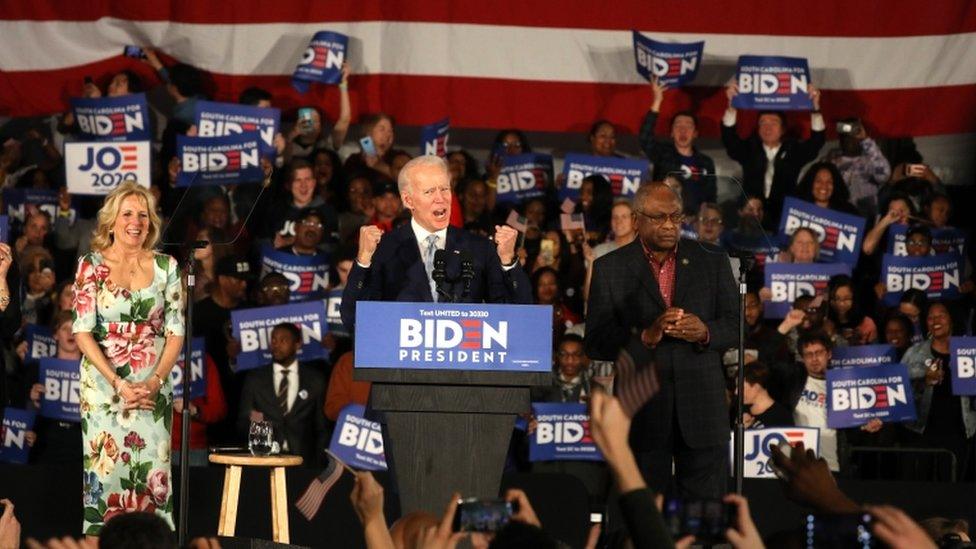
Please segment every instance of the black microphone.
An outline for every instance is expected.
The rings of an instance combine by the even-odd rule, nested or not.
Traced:
[[[474,272],[474,266],[473,257],[468,250],[461,250],[460,254],[461,258],[461,271],[460,276],[464,283],[462,297],[467,297],[470,292],[470,285],[475,273]]]
[[[444,287],[447,277],[447,272],[446,265],[447,259],[445,250],[437,249],[434,254],[433,265],[431,276],[434,281],[438,295],[446,302],[453,302],[454,300]]]

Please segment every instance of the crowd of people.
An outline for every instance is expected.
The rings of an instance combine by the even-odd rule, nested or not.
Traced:
[[[659,227],[675,226],[683,236],[732,252],[752,251],[780,241],[776,236],[784,198],[792,196],[831,210],[861,216],[868,222],[860,257],[849,275],[833,276],[823,297],[799,296],[783,319],[767,320],[763,313],[771,298],[761,272],[769,262],[818,263],[821,235],[810,229],[796,229],[778,252],[763,254],[749,267],[746,300],[745,423],[748,428],[804,426],[820,428],[820,453],[831,471],[844,477],[975,480],[976,399],[955,395],[950,385],[949,337],[972,333],[973,276],[967,259],[959,300],[935,301],[919,290],[904,291],[896,307],[883,304],[888,289],[878,278],[891,227],[903,225],[908,256],[925,256],[948,251],[933,236],[957,221],[947,189],[913,147],[874,140],[864,120],[826,121],[820,111],[820,92],[813,87],[808,136],[794,136],[782,112],[760,112],[755,130],[743,138],[733,101],[735,84],[725,89],[730,104],[720,123],[725,153],[741,166],[743,191],[733,200],[719,204],[714,160],[699,150],[696,113],[682,110],[662,125],[657,116],[672,92],[653,81],[638,139],[654,176],[680,197],[680,212],[654,219],[628,198],[614,196],[610,180],[595,174],[584,179],[574,211],[583,214],[585,229],[562,229],[556,177],[543,196],[512,203],[498,197],[496,182],[506,156],[533,151],[524,131],[500,129],[483,164],[465,149],[448,150],[450,224],[487,237],[515,211],[525,218],[514,258],[529,277],[534,303],[552,307],[554,360],[551,385],[533,390],[534,399],[551,402],[590,402],[599,391],[614,392],[614,357],[587,354],[588,300],[601,289],[593,282],[594,264],[637,238],[640,215]],[[269,342],[274,363],[250,372],[236,372],[241,345],[230,329],[231,310],[289,303],[293,282],[281,273],[261,271],[261,254],[268,246],[289,255],[330,257],[330,286],[340,290],[363,263],[362,234],[379,237],[411,220],[396,181],[416,144],[398,142],[394,119],[381,113],[359,115],[361,135],[371,137],[376,154],[340,155],[354,117],[348,95],[349,70],[344,68],[339,105],[312,105],[311,123],[287,122],[275,141],[276,155],[261,162],[266,179],[248,184],[179,188],[175,136],[194,133],[194,104],[205,97],[205,73],[184,63],[165,66],[150,48],[146,57],[171,100],[156,116],[151,195],[160,224],[164,252],[195,265],[194,336],[205,338],[206,395],[173,403],[173,417],[153,419],[173,426],[170,438],[149,442],[165,461],[179,454],[181,411],[187,406],[191,414],[190,464],[206,466],[208,446],[246,443],[249,423],[271,419],[285,448],[317,464],[339,412],[348,403],[367,403],[370,383],[353,380],[352,337],[328,333],[322,341],[330,360],[296,361],[301,335],[293,325],[276,325]],[[42,119],[7,125],[0,161],[0,185],[5,189],[59,189],[55,212],[30,206],[10,215],[9,242],[0,244],[0,335],[4,343],[0,405],[39,410],[43,389],[25,343],[28,325],[47,326],[54,332],[58,359],[79,360],[92,343],[86,334],[96,323],[78,308],[83,273],[99,269],[88,251],[108,248],[97,215],[102,198],[69,195],[64,184],[61,152],[53,144],[77,139],[74,118],[67,112],[53,124]],[[918,420],[900,425],[872,420],[854,429],[827,428],[825,375],[834,348],[889,342],[910,371]],[[79,424],[40,419],[29,436],[32,463],[79,463],[104,456],[104,448],[84,448]],[[883,466],[856,460],[849,448],[941,449],[953,457],[948,467],[936,458],[930,467]],[[85,97],[117,96],[144,91],[152,84],[128,70],[84,84]],[[608,465],[562,469],[582,478],[593,498],[607,500],[610,479],[622,475],[608,454]],[[169,368],[129,387],[123,380],[102,381],[151,409]],[[719,365],[727,383],[709,402],[732,415],[738,359],[731,347]],[[588,154],[618,157],[614,122],[600,119],[591,126]],[[241,91],[240,104],[273,107],[276,98],[260,88]],[[516,432],[511,467],[542,470],[547,465],[528,463]],[[159,353],[183,328],[167,312]],[[825,150],[827,122],[845,124],[837,148]],[[740,512],[738,535],[751,537],[747,503],[731,497]],[[160,266],[172,284],[175,266]],[[98,480],[86,479],[86,494]]]

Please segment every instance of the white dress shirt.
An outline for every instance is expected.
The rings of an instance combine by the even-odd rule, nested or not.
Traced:
[[[273,364],[273,391],[276,396],[283,376],[284,369],[288,368],[288,387],[287,398],[288,410],[290,411],[293,407],[299,391],[299,378],[298,369],[299,367],[297,359],[287,365],[283,365],[277,362]]]

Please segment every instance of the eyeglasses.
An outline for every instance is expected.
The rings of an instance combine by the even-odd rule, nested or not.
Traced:
[[[675,225],[680,225],[684,220],[684,214],[680,212],[670,214],[658,214],[650,215],[635,209],[635,213],[645,217],[654,225],[662,225],[669,220]]]
[[[822,357],[827,355],[827,351],[823,349],[812,351],[806,351],[802,353],[802,358],[815,358]]]
[[[511,142],[505,142],[504,145],[507,148],[521,148],[523,144],[519,141],[513,141]]]
[[[288,294],[289,290],[288,286],[282,285],[273,285],[271,286],[267,286],[263,288],[263,291],[269,294]]]
[[[315,228],[319,229],[323,228],[323,224],[319,222],[312,221],[306,220],[302,220],[300,223],[301,226],[306,227]]]
[[[581,358],[586,355],[582,352],[573,352],[559,351],[557,354],[558,357],[563,358]]]
[[[706,225],[721,225],[725,222],[720,218],[711,218],[699,217],[698,219],[699,223]]]
[[[928,241],[924,240],[912,239],[914,240],[908,240],[906,244],[907,246],[916,247],[923,247],[931,245]]]

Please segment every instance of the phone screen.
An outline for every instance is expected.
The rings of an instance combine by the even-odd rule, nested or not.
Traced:
[[[511,503],[503,500],[483,500],[475,498],[461,499],[455,515],[454,526],[454,531],[463,532],[496,532],[507,524],[511,518],[513,512]]]
[[[867,513],[855,513],[851,514],[828,514],[808,515],[806,526],[806,547],[867,548],[879,547],[880,545],[873,537],[871,530],[872,516]]]
[[[146,56],[143,51],[140,47],[132,45],[124,46],[123,54],[128,57],[137,58],[142,58]]]
[[[730,506],[717,499],[692,499],[686,500],[672,499],[665,504],[664,517],[665,523],[668,527],[673,539],[679,539],[687,535],[694,535],[697,542],[708,543],[717,543],[725,541],[725,532],[731,525],[734,511]]]

